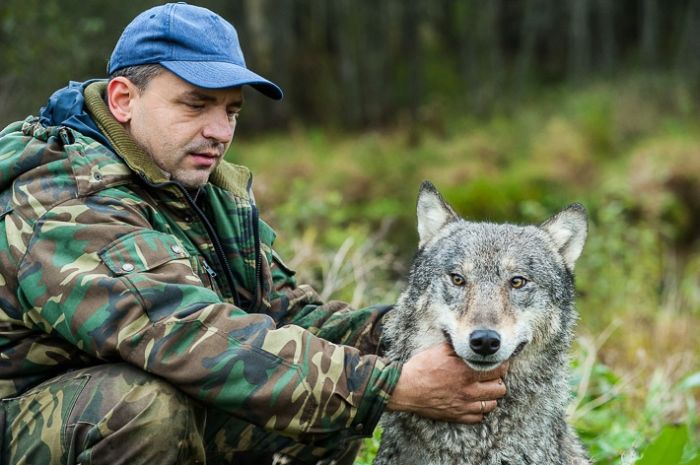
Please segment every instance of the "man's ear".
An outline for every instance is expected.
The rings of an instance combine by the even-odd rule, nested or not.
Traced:
[[[419,248],[423,247],[431,238],[435,236],[444,225],[458,219],[457,215],[454,211],[444,200],[433,184],[428,181],[425,181],[421,184],[417,204],[417,211],[419,242]]]
[[[110,112],[118,122],[125,124],[130,122],[132,115],[132,102],[138,95],[138,90],[134,84],[125,77],[120,76],[110,80],[107,87],[107,101]]]

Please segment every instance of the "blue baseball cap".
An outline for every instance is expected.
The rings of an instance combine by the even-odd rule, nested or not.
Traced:
[[[114,49],[108,64],[108,74],[125,67],[146,64],[159,64],[190,84],[207,89],[217,89],[250,85],[268,97],[278,100],[282,98],[283,92],[279,86],[251,71],[247,68],[235,28],[219,15],[207,9],[180,2],[166,4],[149,9],[138,15],[124,30]]]

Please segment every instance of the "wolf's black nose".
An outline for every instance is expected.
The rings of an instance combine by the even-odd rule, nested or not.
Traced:
[[[500,349],[500,336],[496,331],[490,330],[477,330],[472,332],[469,339],[470,346],[473,351],[483,356],[494,354]]]

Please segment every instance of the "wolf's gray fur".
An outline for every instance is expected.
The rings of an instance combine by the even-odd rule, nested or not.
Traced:
[[[489,370],[510,359],[510,368],[505,380],[508,393],[480,424],[462,425],[435,421],[404,412],[386,412],[382,421],[384,430],[381,446],[373,465],[452,465],[589,464],[586,454],[574,433],[565,421],[565,410],[569,400],[567,353],[571,343],[577,316],[574,306],[573,267],[582,250],[587,232],[586,210],[578,203],[568,207],[538,227],[469,222],[459,218],[430,183],[426,181],[421,187],[418,203],[419,250],[409,276],[409,283],[385,327],[385,336],[389,345],[389,357],[405,361],[412,355],[437,343],[449,341],[458,355],[475,370]],[[475,336],[476,330],[487,335],[492,347],[482,350]]]

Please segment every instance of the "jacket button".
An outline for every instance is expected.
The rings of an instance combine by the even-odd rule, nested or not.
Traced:
[[[172,253],[179,254],[183,252],[183,248],[176,244],[175,244],[171,246]]]
[[[355,431],[359,433],[363,431],[364,429],[364,427],[363,423],[358,423],[355,427]]]
[[[135,268],[133,264],[131,263],[124,263],[121,268],[122,268],[122,270],[126,272],[130,272],[134,270]]]

